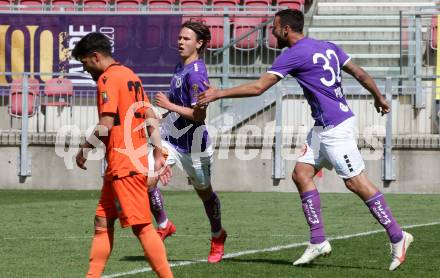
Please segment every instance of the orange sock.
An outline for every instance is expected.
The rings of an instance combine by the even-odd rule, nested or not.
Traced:
[[[89,260],[89,269],[86,278],[99,278],[104,270],[107,261],[111,253],[113,245],[113,241],[114,229],[112,228],[95,227],[95,234],[92,243]]]
[[[160,278],[174,278],[170,267],[167,258],[165,247],[162,241],[156,232],[152,224],[148,224],[146,225],[137,225],[132,227],[133,231],[140,241],[143,248],[146,259],[148,260],[152,268]]]

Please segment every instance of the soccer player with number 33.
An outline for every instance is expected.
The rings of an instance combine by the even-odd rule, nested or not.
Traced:
[[[310,106],[315,124],[308,134],[302,156],[298,159],[292,174],[292,178],[300,194],[303,211],[310,228],[311,239],[309,245],[302,256],[292,264],[301,265],[310,263],[317,257],[330,254],[331,246],[325,235],[321,211],[320,195],[312,179],[320,169],[334,167],[337,173],[343,180],[347,188],[356,194],[363,200],[379,223],[385,228],[391,242],[392,252],[392,260],[389,270],[394,270],[404,262],[407,250],[413,239],[412,235],[402,230],[394,218],[382,194],[369,180],[364,172],[365,165],[357,146],[354,134],[355,118],[343,94],[341,83],[341,69],[351,75],[366,89],[372,94],[376,111],[385,114],[390,112],[390,106],[380,92],[371,76],[350,60],[349,56],[340,48],[332,43],[308,38],[303,36],[304,17],[301,11],[287,9],[277,12],[275,16],[273,34],[277,39],[279,48],[288,47],[275,61],[270,69],[257,80],[243,85],[223,90],[219,90],[211,87],[199,96],[199,105],[203,105],[221,98],[247,97],[258,96],[289,74],[299,83]]]

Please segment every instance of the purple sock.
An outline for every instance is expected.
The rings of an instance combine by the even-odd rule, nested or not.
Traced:
[[[368,207],[373,215],[380,224],[385,228],[388,235],[392,243],[397,243],[402,239],[403,235],[402,231],[400,227],[393,216],[391,210],[388,206],[386,202],[382,193],[378,191],[375,195],[365,202]]]
[[[212,233],[216,233],[220,231],[222,227],[221,224],[221,220],[220,201],[216,193],[214,191],[211,197],[211,198],[203,202],[205,209],[207,215],[209,219],[211,227],[211,231]]]
[[[164,208],[164,204],[163,197],[161,192],[157,186],[153,187],[151,187],[148,192],[149,194],[150,207],[155,219],[157,224],[159,225],[167,220],[167,215]]]
[[[308,224],[310,228],[310,232],[311,236],[310,243],[317,244],[321,243],[326,240],[324,229],[324,226],[321,215],[321,210],[320,197],[319,193],[316,189],[300,194],[303,211]]]

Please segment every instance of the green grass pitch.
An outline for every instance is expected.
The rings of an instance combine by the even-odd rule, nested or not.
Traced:
[[[409,228],[416,239],[408,254],[407,261],[401,268],[392,273],[387,270],[390,262],[389,246],[386,234],[381,232],[332,241],[333,253],[329,258],[320,258],[312,265],[305,267],[292,267],[292,260],[300,256],[305,246],[283,249],[284,246],[302,243],[308,240],[308,229],[301,209],[298,193],[220,193],[223,224],[229,235],[225,252],[233,256],[214,266],[200,261],[207,258],[209,250],[209,225],[202,205],[194,192],[164,192],[166,206],[169,216],[177,226],[177,234],[165,241],[170,263],[175,264],[185,261],[189,265],[172,267],[175,277],[201,278],[260,277],[440,277],[440,224]],[[99,196],[99,191],[62,191],[0,190],[0,277],[84,277],[87,269],[89,248],[93,231],[94,210]],[[327,236],[334,238],[365,232],[381,230],[381,226],[375,221],[364,204],[353,194],[321,194]],[[402,226],[440,222],[440,195],[410,195],[388,194],[386,198],[393,211],[394,215]],[[140,246],[130,230],[117,227],[113,252],[105,272],[106,277],[155,277],[153,273],[146,271],[131,275],[117,276],[119,274],[147,268]],[[272,247],[282,250],[267,252],[261,251]],[[251,254],[239,255],[251,249]]]

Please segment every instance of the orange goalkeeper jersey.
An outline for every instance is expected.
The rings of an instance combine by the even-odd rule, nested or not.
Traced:
[[[147,159],[147,140],[145,135],[144,126],[146,115],[146,111],[151,106],[147,97],[143,90],[141,81],[130,69],[120,64],[116,63],[109,66],[100,76],[97,83],[97,101],[99,117],[106,114],[110,114],[114,115],[114,124],[105,143],[106,147],[106,157],[108,165],[106,171],[106,178],[119,178],[140,173],[146,174],[148,170]]]

